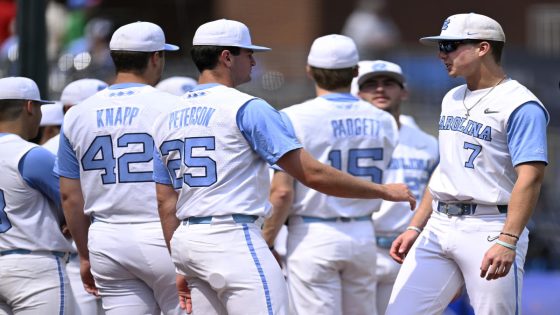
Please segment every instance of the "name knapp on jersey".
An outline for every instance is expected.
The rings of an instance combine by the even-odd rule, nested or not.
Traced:
[[[122,107],[115,107],[100,109],[97,110],[97,124],[98,128],[107,127],[124,126],[128,126],[132,125],[134,118],[137,117],[140,110],[138,107],[126,106]]]
[[[209,122],[216,110],[217,109],[209,107],[203,106],[197,106],[195,107],[190,107],[184,108],[180,110],[174,111],[169,114],[168,129],[173,129],[191,126],[197,125],[200,126],[208,126]]]
[[[460,132],[474,137],[483,140],[488,141],[492,141],[492,128],[489,126],[485,126],[481,123],[471,120],[467,120],[467,118],[458,116],[441,116],[439,123],[439,130],[450,130]]]
[[[332,133],[335,138],[355,136],[378,136],[379,134],[380,125],[379,121],[369,118],[365,118],[361,117],[359,118],[349,118],[343,119],[331,120]]]

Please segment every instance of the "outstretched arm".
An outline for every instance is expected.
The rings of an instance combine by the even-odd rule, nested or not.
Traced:
[[[411,209],[415,209],[416,201],[412,193],[405,184],[385,184],[383,185],[360,179],[317,161],[304,149],[295,149],[283,155],[276,163],[289,174],[305,185],[320,192],[337,197],[367,199],[372,199],[379,198],[390,201],[406,201],[410,203]]]

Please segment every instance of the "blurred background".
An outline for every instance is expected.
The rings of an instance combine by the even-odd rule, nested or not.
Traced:
[[[313,83],[305,76],[304,70],[308,49],[316,37],[332,33],[344,34],[353,38],[359,46],[361,59],[384,59],[401,64],[411,95],[404,108],[404,113],[414,116],[418,124],[429,133],[436,135],[441,98],[450,88],[464,82],[460,79],[449,78],[434,49],[418,44],[419,37],[439,34],[444,18],[457,13],[476,12],[493,17],[503,26],[507,40],[503,62],[508,75],[524,84],[539,97],[551,114],[549,129],[549,162],[540,200],[530,223],[531,241],[525,269],[527,274],[524,308],[526,314],[546,314],[551,303],[560,303],[557,299],[541,298],[554,290],[542,290],[542,285],[553,285],[560,289],[560,205],[558,201],[560,194],[560,129],[560,2],[556,0],[481,0],[436,2],[432,0],[423,1],[387,0],[294,0],[272,1],[242,0],[143,0],[0,0],[0,76],[21,75],[33,78],[41,88],[42,96],[56,100],[67,83],[80,78],[93,77],[112,83],[114,70],[108,51],[108,42],[113,31],[121,25],[140,20],[153,22],[161,26],[166,34],[167,42],[180,45],[181,51],[168,53],[164,77],[185,76],[196,78],[198,74],[188,55],[194,31],[202,23],[221,18],[240,20],[249,26],[254,43],[272,48],[271,52],[256,54],[257,64],[253,71],[253,81],[238,88],[263,98],[279,109],[314,97]],[[552,314],[558,314],[559,305]]]

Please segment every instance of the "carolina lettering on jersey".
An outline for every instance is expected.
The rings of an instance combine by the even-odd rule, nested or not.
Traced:
[[[441,116],[439,123],[439,130],[450,130],[459,132],[487,141],[492,141],[492,128],[489,126],[485,126],[481,123],[459,116]]]
[[[97,128],[108,127],[123,126],[127,126],[131,125],[134,118],[138,115],[139,111],[139,107],[124,106],[126,107],[114,107],[102,109],[97,110]]]
[[[216,109],[214,108],[203,106],[198,107],[190,107],[184,108],[180,110],[174,111],[169,114],[168,129],[174,129],[196,125],[201,126],[205,126],[207,127],[213,114],[215,113]]]
[[[393,170],[400,169],[407,169],[424,170],[429,171],[433,169],[434,165],[434,161],[432,160],[412,158],[392,158],[388,168]]]
[[[365,136],[379,136],[379,121],[369,118],[348,118],[346,119],[331,120],[331,124],[333,136],[336,137]]]

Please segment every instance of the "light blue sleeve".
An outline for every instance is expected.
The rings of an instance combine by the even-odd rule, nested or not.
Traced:
[[[47,198],[54,202],[58,209],[62,209],[61,205],[59,179],[58,175],[52,170],[55,162],[55,156],[47,150],[41,147],[35,147],[27,152],[20,161],[18,167],[20,173],[27,184],[34,189],[39,191]]]
[[[240,130],[247,140],[254,151],[271,165],[275,164],[282,156],[288,152],[302,147],[292,131],[289,130],[279,112],[263,100],[259,99],[253,99],[246,103],[237,113],[237,124]]]
[[[543,162],[548,165],[547,152],[547,137],[546,130],[548,118],[544,109],[538,104],[534,102],[528,102],[517,108],[511,115],[508,121],[507,129],[508,145],[513,164],[514,166],[526,162]]]
[[[60,134],[60,139],[56,165],[54,169],[56,173],[60,176],[73,179],[80,179],[80,170],[78,161],[75,153],[69,141],[65,135],[63,131],[63,127],[61,127]]]
[[[169,172],[162,160],[159,152],[156,146],[154,146],[153,157],[153,178],[156,183],[164,184],[166,185],[170,185],[172,184]]]

